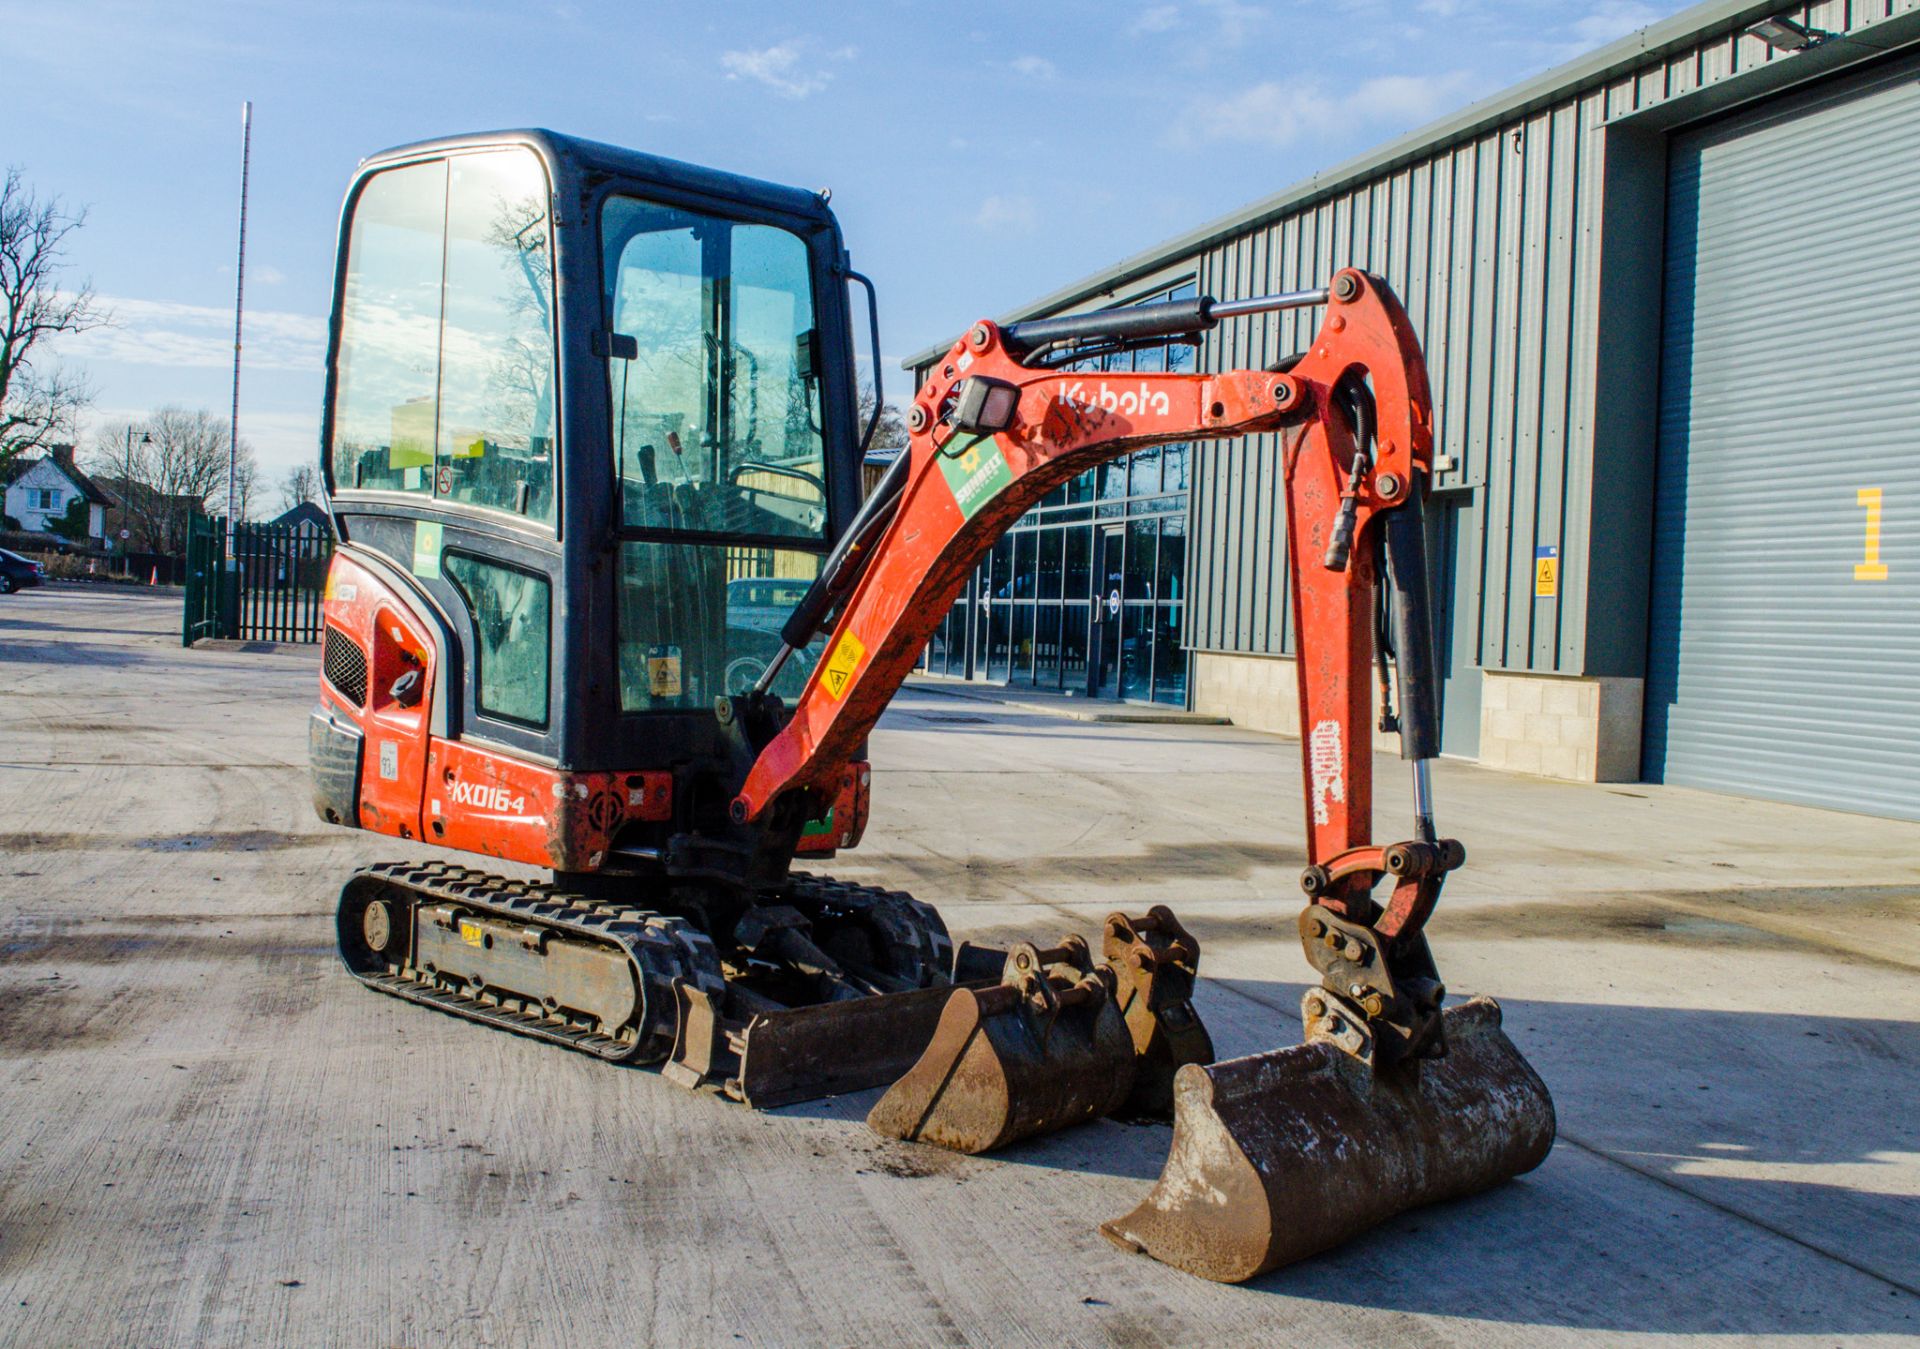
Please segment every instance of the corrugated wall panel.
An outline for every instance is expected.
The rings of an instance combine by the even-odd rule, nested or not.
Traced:
[[[1568,573],[1566,560],[1589,560],[1590,512],[1577,506],[1590,500],[1592,461],[1585,448],[1592,444],[1598,326],[1588,318],[1599,310],[1600,258],[1598,219],[1605,162],[1603,138],[1598,133],[1612,95],[1597,91],[1578,102],[1569,156],[1573,178],[1568,218],[1571,281],[1567,295],[1559,298],[1571,335],[1568,356],[1567,450],[1561,492],[1561,591],[1558,669],[1575,671],[1583,669],[1591,567],[1583,564]]]
[[[1911,527],[1920,505],[1920,181],[1911,167],[1920,136],[1920,72],[1911,67],[1850,89],[1833,89],[1796,109],[1775,105],[1676,140],[1670,159],[1666,301],[1644,771],[1657,780],[1920,820],[1920,531]],[[1818,392],[1783,397],[1782,371],[1792,371],[1792,388]],[[1830,264],[1782,268],[1782,259],[1824,259]],[[1818,322],[1840,300],[1845,323]]]
[[[1574,321],[1567,300],[1573,290],[1577,232],[1574,222],[1578,199],[1578,106],[1569,104],[1555,109],[1548,120],[1547,169],[1552,185],[1544,221],[1543,244],[1546,254],[1541,299],[1543,325],[1541,364],[1539,486],[1536,494],[1535,543],[1564,548],[1565,483],[1570,455],[1569,413]],[[1534,668],[1560,668],[1564,607],[1558,604],[1540,605],[1536,600],[1536,617],[1527,664]]]

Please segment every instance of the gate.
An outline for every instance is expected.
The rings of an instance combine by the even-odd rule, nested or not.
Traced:
[[[235,529],[233,568],[227,566],[224,520],[197,518],[190,522],[187,553],[187,582],[182,634],[184,645],[205,637],[282,642],[317,642],[320,638],[324,585],[333,546],[330,534],[307,521],[295,524],[242,523]]]

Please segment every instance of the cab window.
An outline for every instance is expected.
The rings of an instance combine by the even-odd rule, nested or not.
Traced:
[[[337,488],[431,493],[437,409],[440,290],[447,170],[444,160],[380,172],[361,190],[351,222],[336,366],[331,451]]]
[[[628,527],[776,539],[824,540],[827,520],[819,358],[808,249],[797,235],[776,227],[730,221],[618,195],[602,208],[607,319],[616,338],[608,343],[613,453],[624,522]]]
[[[471,154],[377,173],[360,191],[351,223],[336,372],[332,458],[338,490],[397,490],[493,509],[549,523],[554,517],[555,396],[551,245],[545,173],[534,153],[515,149]]]
[[[549,697],[550,595],[546,577],[448,550],[443,557],[443,570],[466,603],[477,639],[476,664],[479,709],[484,714],[537,727],[547,725]]]

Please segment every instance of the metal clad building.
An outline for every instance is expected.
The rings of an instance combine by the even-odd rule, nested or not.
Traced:
[[[1023,308],[1013,318],[1126,303],[1188,283],[1222,300],[1314,286],[1345,264],[1384,274],[1409,308],[1427,351],[1438,420],[1434,539],[1442,622],[1445,750],[1490,764],[1582,780],[1664,780],[1920,819],[1920,468],[1920,200],[1920,0],[1843,0],[1789,7],[1714,0]],[[1188,704],[1256,727],[1297,732],[1276,444],[1263,437],[1196,448],[1187,473],[1183,633]],[[1317,310],[1222,325],[1199,352],[1202,369],[1265,364],[1305,344],[1322,316]],[[1007,626],[1007,654],[966,674],[1042,669],[1045,657]],[[1789,51],[1745,30],[1782,16],[1813,32],[1811,46]],[[946,645],[998,652],[981,618],[982,605]]]

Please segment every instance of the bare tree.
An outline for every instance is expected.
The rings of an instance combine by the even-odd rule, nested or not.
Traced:
[[[189,410],[171,406],[158,409],[144,425],[145,438],[135,435],[132,477],[138,481],[149,504],[148,535],[157,551],[176,554],[184,549],[189,518],[196,512],[225,514],[229,425],[205,409]],[[245,518],[253,482],[255,458],[251,446],[243,439],[238,447],[236,486],[240,518]]]
[[[8,168],[0,185],[0,328],[0,464],[21,453],[63,439],[71,441],[75,417],[92,399],[84,378],[64,370],[40,368],[47,342],[61,334],[83,332],[110,322],[110,316],[98,307],[89,282],[67,291],[59,283],[66,238],[84,223],[85,211],[66,213],[57,198],[36,199],[17,169]]]
[[[317,500],[321,493],[321,481],[318,468],[314,464],[304,463],[289,470],[282,480],[279,489],[283,511],[290,511],[308,502]]]
[[[897,405],[889,401],[883,408],[871,442],[867,447],[869,452],[903,449],[909,443],[909,435],[903,413]],[[859,392],[856,435],[864,433],[874,411],[875,397],[871,388],[863,387]]]
[[[241,452],[234,463],[235,477],[234,503],[237,521],[245,521],[253,518],[253,496],[257,478],[257,464],[250,446],[243,439],[240,443]],[[210,503],[214,513],[223,513],[226,506],[223,482],[220,499]]]

